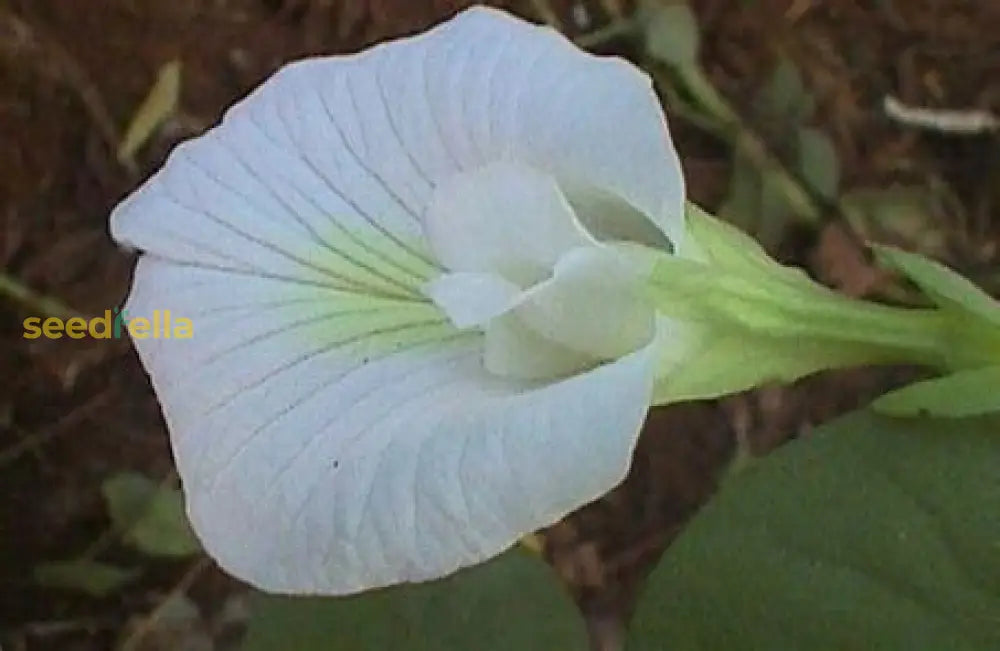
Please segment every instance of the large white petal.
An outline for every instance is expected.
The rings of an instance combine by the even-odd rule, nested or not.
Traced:
[[[137,347],[163,406],[194,525],[208,548],[229,571],[274,590],[340,593],[403,580],[427,578],[488,557],[528,530],[547,523],[612,486],[623,473],[649,398],[650,368],[646,351],[565,381],[533,389],[485,376],[481,336],[457,332],[421,290],[442,272],[424,240],[424,215],[435,188],[451,176],[500,160],[519,160],[557,178],[561,188],[597,188],[643,211],[668,234],[679,228],[682,181],[663,118],[647,77],[625,62],[582,55],[562,37],[491,10],[475,9],[424,35],[376,48],[356,56],[309,60],[288,66],[228,112],[219,127],[177,148],[160,171],[114,211],[110,226],[115,239],[147,252],[138,265],[128,308],[134,318],[159,308],[194,320],[193,339],[137,339]]]
[[[622,59],[584,54],[560,34],[547,28],[528,27],[495,10],[474,8],[427,35],[432,53],[423,72],[417,62],[409,69],[431,81],[430,108],[441,117],[455,159],[467,170],[481,162],[500,158],[526,162],[555,176],[574,205],[596,217],[600,213],[583,209],[595,199],[615,197],[651,220],[677,246],[683,245],[684,180],[658,99],[646,74]],[[618,214],[631,222],[636,215],[620,209]],[[633,232],[634,223],[619,230]],[[407,55],[401,50],[395,53],[399,59]]]
[[[482,369],[482,336],[459,333],[439,323],[421,302],[381,299],[343,314],[336,291],[303,284],[291,292],[276,280],[245,278],[235,281],[222,271],[189,269],[146,256],[138,264],[135,289],[126,307],[132,319],[168,308],[175,319],[184,314],[195,321],[191,339],[145,339],[136,343],[163,405],[194,527],[206,548],[226,570],[266,590],[340,594],[397,582],[425,580],[491,557],[530,531],[548,524],[613,487],[625,475],[652,390],[653,350],[645,350],[558,383],[528,384],[499,380]],[[364,306],[371,313],[369,322],[357,322]]]
[[[293,276],[402,294],[437,272],[422,239],[422,218],[435,187],[454,174],[505,159],[527,164],[556,177],[572,202],[578,187],[583,205],[599,194],[612,196],[644,213],[677,243],[682,235],[683,179],[659,104],[646,75],[624,60],[586,55],[558,33],[480,6],[424,34],[383,45],[357,55],[311,59],[288,65],[226,114],[221,126],[173,151],[164,169],[119,207],[111,218],[115,239],[183,263],[282,277]]]

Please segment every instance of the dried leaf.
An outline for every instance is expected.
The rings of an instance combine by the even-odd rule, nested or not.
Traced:
[[[179,102],[181,83],[181,62],[175,58],[160,68],[156,81],[134,115],[118,148],[117,155],[118,160],[123,163],[131,162],[135,155],[163,123],[175,113]]]

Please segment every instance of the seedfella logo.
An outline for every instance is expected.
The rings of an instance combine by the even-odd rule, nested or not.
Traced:
[[[27,339],[36,339],[40,337],[51,339],[59,339],[65,336],[72,339],[82,339],[88,337],[96,339],[120,339],[125,332],[134,339],[190,339],[193,335],[193,324],[190,318],[172,316],[170,310],[154,310],[151,319],[141,317],[129,318],[126,310],[117,309],[113,310],[106,310],[103,317],[95,317],[88,320],[80,317],[74,317],[65,320],[57,317],[30,317],[23,320],[24,332],[23,337]]]

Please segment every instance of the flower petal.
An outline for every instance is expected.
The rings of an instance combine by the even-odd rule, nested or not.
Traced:
[[[448,316],[457,328],[466,328],[482,325],[511,308],[522,294],[520,287],[493,273],[459,272],[444,274],[431,281],[425,286],[424,291]]]
[[[147,252],[138,264],[128,307],[134,319],[161,309],[194,321],[192,339],[138,338],[134,341],[163,407],[194,526],[210,552],[230,571],[268,589],[336,593],[435,576],[490,556],[530,529],[544,525],[611,487],[623,474],[649,398],[652,354],[638,353],[564,381],[544,386],[488,378],[481,361],[483,336],[456,331],[422,291],[442,271],[424,238],[424,216],[436,188],[452,176],[502,160],[516,160],[556,178],[561,188],[598,188],[644,213],[665,233],[677,237],[683,181],[660,109],[647,77],[626,62],[584,55],[558,34],[480,7],[430,32],[351,56],[308,60],[287,66],[227,113],[219,126],[174,150],[164,168],[114,210],[110,228],[116,240]]]
[[[657,249],[678,251],[687,246],[686,235],[680,227],[669,238],[662,229],[647,216],[615,195],[597,188],[571,187],[566,190],[570,199],[570,203],[579,220],[594,237],[604,242],[625,241],[643,244]]]
[[[653,353],[648,349],[561,382],[546,384],[503,381],[483,370],[481,336],[457,332],[427,316],[434,307],[411,301],[382,299],[360,306],[357,296],[301,285],[291,296],[279,281],[251,278],[236,281],[215,270],[188,269],[146,256],[140,260],[127,310],[132,318],[167,309],[195,320],[191,339],[143,339],[136,343],[163,405],[195,532],[223,568],[261,588],[274,591],[341,594],[393,583],[429,579],[491,557],[526,533],[551,522],[613,487],[624,475],[652,390]]]
[[[496,272],[523,287],[532,285],[546,278],[563,253],[573,248],[597,244],[577,220],[554,178],[526,166],[511,162],[499,162],[468,172],[457,174],[442,182],[435,191],[426,216],[426,232],[436,259],[453,271]]]
[[[462,154],[456,157],[470,169],[482,162],[500,159],[521,161],[554,176],[573,204],[577,191],[588,193],[581,203],[588,204],[600,191],[626,203],[652,221],[676,246],[682,246],[684,186],[680,165],[658,100],[647,75],[623,59],[588,55],[552,29],[528,25],[500,12],[480,7],[469,10],[429,34],[430,48],[442,53],[425,72],[431,81],[430,109],[442,118],[443,133],[452,134],[451,150]],[[397,50],[399,60],[407,54]]]
[[[579,352],[546,338],[526,325],[516,314],[505,314],[487,324],[485,335],[484,363],[488,371],[499,376],[516,379],[549,380],[565,377],[598,366],[602,361],[591,355]]]
[[[117,240],[183,263],[282,276],[297,275],[402,294],[436,272],[421,241],[423,215],[434,188],[451,175],[501,160],[517,160],[556,177],[563,187],[593,188],[614,195],[649,217],[676,245],[682,233],[683,178],[658,101],[647,76],[623,60],[587,55],[551,29],[535,26],[491,9],[477,7],[424,34],[371,49],[358,55],[310,59],[287,66],[229,111],[220,126],[173,151],[164,169],[113,213],[111,230]]]
[[[615,247],[602,246],[578,248],[567,253],[557,265],[552,278],[527,291],[513,312],[540,335],[581,353],[600,359],[614,359],[647,345],[655,334],[655,312],[650,302],[642,293],[642,280],[647,271],[647,259],[630,257]]]

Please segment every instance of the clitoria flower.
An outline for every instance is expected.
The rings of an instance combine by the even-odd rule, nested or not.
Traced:
[[[192,339],[145,338],[134,342],[161,403],[195,532],[221,567],[265,590],[296,593],[344,594],[395,583],[430,579],[491,557],[518,539],[604,493],[624,477],[670,336],[641,288],[651,264],[636,243],[664,251],[682,247],[684,190],[680,167],[649,78],[625,61],[584,54],[556,32],[478,7],[426,33],[348,56],[310,59],[286,66],[227,113],[219,126],[177,148],[160,171],[118,206],[110,219],[114,239],[141,251],[126,309],[131,318],[164,309],[193,320]]]

